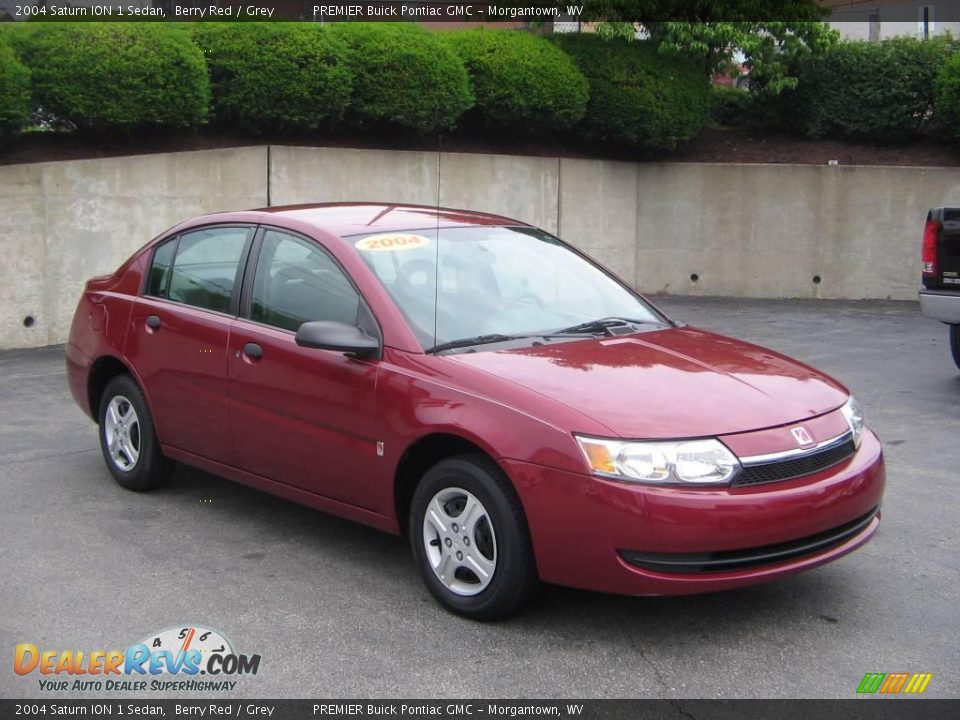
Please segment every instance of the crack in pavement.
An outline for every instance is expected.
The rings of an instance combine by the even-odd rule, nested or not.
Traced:
[[[652,671],[656,682],[664,690],[672,690],[661,673],[658,667],[646,654],[638,645],[635,639],[630,638],[630,644],[633,650],[639,655],[642,660]]]
[[[4,457],[0,457],[0,468],[8,466],[21,464],[53,458],[64,457],[91,452],[101,449],[98,447],[90,448],[71,451],[59,453],[55,453],[30,457],[9,459]]]

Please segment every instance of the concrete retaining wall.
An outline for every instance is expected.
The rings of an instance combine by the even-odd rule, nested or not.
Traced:
[[[8,166],[0,167],[0,256],[6,258],[0,266],[0,301],[4,310],[0,326],[0,348],[30,347],[65,342],[77,300],[87,277],[111,272],[144,243],[167,228],[193,215],[229,208],[262,207],[267,203],[267,148],[262,147]],[[34,320],[29,328],[25,323],[26,317]]]
[[[0,324],[0,348],[37,346],[65,341],[77,297],[87,277],[111,271],[143,243],[177,222],[203,212],[305,202],[371,200],[447,205],[498,213],[538,225],[577,245],[645,292],[729,296],[915,299],[919,273],[919,239],[927,208],[960,202],[960,172],[950,168],[919,168],[643,163],[447,153],[272,146],[0,167],[0,298],[6,311]]]
[[[644,291],[728,296],[854,299],[866,298],[915,299],[920,277],[920,240],[927,209],[938,205],[960,203],[960,172],[952,168],[837,166],[653,164],[638,166],[639,178],[635,281]],[[700,279],[694,284],[689,277],[695,273]]]

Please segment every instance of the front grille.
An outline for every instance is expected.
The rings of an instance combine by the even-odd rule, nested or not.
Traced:
[[[696,573],[719,572],[753,568],[807,556],[833,548],[854,537],[867,528],[879,512],[879,505],[863,516],[827,531],[795,540],[756,548],[721,551],[709,553],[647,553],[632,551],[620,551],[621,556],[630,564],[645,569],[663,572],[691,574]]]
[[[781,460],[744,465],[741,471],[733,482],[733,486],[747,486],[780,481],[813,474],[829,468],[845,460],[854,454],[856,448],[851,435],[846,441],[801,455]]]

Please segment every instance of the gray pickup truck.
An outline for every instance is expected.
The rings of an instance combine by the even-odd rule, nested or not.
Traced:
[[[922,246],[922,288],[919,294],[922,314],[941,321],[949,325],[949,342],[954,361],[960,369],[960,208],[941,208],[929,210],[924,230]]]

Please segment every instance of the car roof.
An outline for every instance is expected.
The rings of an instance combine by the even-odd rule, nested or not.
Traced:
[[[375,232],[388,232],[408,230],[471,226],[526,226],[526,223],[491,214],[466,210],[422,205],[363,202],[292,205],[264,208],[244,213],[225,213],[216,215],[219,221],[228,221],[232,215],[237,220],[246,220],[251,212],[262,213],[279,218],[287,218],[297,225],[308,225],[335,235],[346,236]]]

